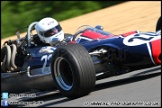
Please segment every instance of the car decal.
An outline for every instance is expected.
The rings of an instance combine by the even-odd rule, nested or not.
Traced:
[[[50,53],[54,52],[56,48],[55,47],[45,46],[46,47],[42,47],[39,51],[39,53]]]
[[[161,38],[161,36],[156,34],[156,33],[149,32],[147,33],[141,33],[133,34],[124,38],[123,41],[124,44],[128,46],[136,46],[148,43],[151,41],[153,41]]]
[[[44,61],[42,69],[42,73],[47,73],[51,72],[50,68],[49,67],[46,71],[45,69],[47,65],[47,61],[51,59],[52,55],[53,54],[48,55],[44,55],[41,57],[41,61],[45,60]]]
[[[153,41],[149,44],[151,45],[151,49],[153,57],[153,58],[156,64],[161,64],[160,55],[161,57],[161,40],[159,39],[154,41]]]

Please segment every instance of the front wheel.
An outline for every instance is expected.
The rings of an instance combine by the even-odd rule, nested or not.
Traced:
[[[159,18],[156,25],[156,31],[160,30],[161,28],[161,17],[159,17]]]
[[[69,44],[69,45],[58,47],[60,48],[57,48],[52,57],[51,62],[51,73],[55,84],[58,90],[65,96],[72,99],[81,97],[82,96],[89,94],[94,88],[96,79],[96,77],[94,65],[90,56],[87,50],[82,46],[78,44]]]

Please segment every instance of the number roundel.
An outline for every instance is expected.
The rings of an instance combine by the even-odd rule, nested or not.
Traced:
[[[128,46],[136,46],[144,44],[154,40],[160,39],[160,35],[158,35],[155,33],[147,32],[149,33],[141,33],[133,34],[124,38],[123,43]]]
[[[42,56],[41,61],[45,60],[44,61],[43,66],[41,70],[42,70],[42,73],[50,73],[51,72],[50,67],[47,67],[47,61],[51,59],[52,55],[51,53],[50,55],[46,55]],[[47,68],[47,69],[46,70],[46,68]]]

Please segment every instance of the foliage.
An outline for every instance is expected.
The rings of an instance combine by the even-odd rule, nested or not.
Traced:
[[[15,35],[15,33],[18,28],[22,28],[28,26],[31,22],[35,21],[39,21],[41,19],[45,17],[52,17],[59,21],[65,20],[70,18],[74,17],[87,13],[113,5],[124,2],[125,1],[1,1],[1,38],[7,37],[13,35]],[[27,30],[25,29],[21,32],[25,32]]]

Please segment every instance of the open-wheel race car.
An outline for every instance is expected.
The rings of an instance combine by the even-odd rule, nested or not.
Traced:
[[[33,90],[53,90],[57,89],[65,96],[69,98],[77,98],[88,94],[94,89],[96,80],[118,75],[124,74],[136,70],[150,67],[161,64],[161,16],[157,23],[155,32],[149,32],[133,31],[125,33],[119,35],[115,35],[109,32],[104,31],[102,26],[92,27],[88,25],[84,25],[80,27],[74,34],[65,34],[65,39],[61,42],[58,41],[57,46],[42,46],[36,45],[33,41],[33,37],[32,32],[36,23],[34,22],[29,25],[26,37],[20,38],[18,34],[18,39],[5,42],[1,50],[1,92],[23,92]]]

